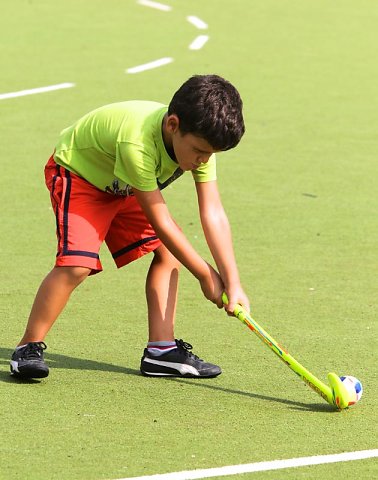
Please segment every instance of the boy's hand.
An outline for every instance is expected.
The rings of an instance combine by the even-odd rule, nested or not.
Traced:
[[[228,314],[228,315],[233,316],[234,314],[234,310],[237,303],[243,306],[247,312],[250,312],[250,304],[248,298],[240,285],[236,285],[225,290],[228,300],[228,304],[223,306]]]
[[[199,279],[202,291],[205,297],[212,302],[217,305],[218,309],[223,307],[223,302],[221,297],[225,287],[221,279],[220,275],[216,271],[211,265],[207,264],[208,270],[207,274]]]

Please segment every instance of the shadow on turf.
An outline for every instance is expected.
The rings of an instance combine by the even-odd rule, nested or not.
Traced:
[[[185,383],[185,384],[197,387],[210,389],[227,393],[235,394],[261,400],[289,405],[291,409],[304,411],[325,412],[335,412],[335,408],[327,403],[321,403],[311,404],[295,401],[274,397],[233,389],[207,384],[209,383],[198,383],[196,379],[193,379],[193,381],[171,377],[166,380],[181,383]]]
[[[111,364],[85,359],[71,357],[59,354],[55,354],[49,353],[46,357],[48,365],[52,367],[77,370],[84,370],[105,371],[133,375],[140,375],[140,371],[138,370]],[[18,381],[20,383],[40,383],[40,380],[24,380],[20,379],[16,380],[14,377],[10,376],[9,372],[0,371],[0,381],[7,383]],[[9,365],[9,360],[14,350],[4,348],[0,348],[0,365]]]
[[[190,380],[169,377],[164,380],[193,386],[195,388],[205,388],[235,395],[239,395],[251,398],[288,405],[290,408],[303,411],[334,412],[334,408],[330,405],[326,404],[310,404],[274,397],[233,389],[231,389],[207,383],[199,383],[196,379]],[[140,375],[140,371],[138,370],[111,364],[85,359],[70,357],[65,355],[48,353],[47,360],[49,366],[58,368],[78,370],[83,370],[104,371],[132,375]],[[17,379],[11,376],[8,371],[0,371],[0,381],[6,383],[16,383],[38,384],[41,380],[27,380]],[[4,348],[0,348],[0,365],[9,365],[9,360],[14,350]]]

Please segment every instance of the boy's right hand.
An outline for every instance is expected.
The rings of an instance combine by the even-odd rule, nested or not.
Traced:
[[[205,297],[213,303],[219,308],[223,308],[222,294],[225,288],[221,278],[218,272],[209,264],[207,264],[208,272],[204,276],[199,279],[202,291]]]

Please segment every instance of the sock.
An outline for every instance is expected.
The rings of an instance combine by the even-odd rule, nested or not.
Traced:
[[[15,347],[15,351],[16,350],[20,349],[26,346],[28,344],[23,344],[25,345],[22,345]]]
[[[175,341],[157,341],[155,342],[148,342],[147,347],[148,353],[155,356],[159,356],[175,349],[177,346]]]

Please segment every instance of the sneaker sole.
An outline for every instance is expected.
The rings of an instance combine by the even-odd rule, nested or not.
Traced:
[[[221,372],[216,374],[206,375],[194,375],[188,374],[172,373],[174,374],[167,373],[163,373],[149,372],[141,370],[140,370],[142,375],[148,377],[168,377],[189,378],[194,378],[199,379],[210,378],[214,378],[221,374]]]
[[[49,371],[48,367],[44,368],[27,368],[19,367],[17,362],[11,360],[10,367],[10,374],[15,377],[26,379],[41,378],[45,378],[49,375]]]
[[[198,371],[196,368],[190,365],[178,363],[160,361],[156,359],[144,358],[141,364],[141,373],[146,376],[153,376],[160,377],[167,376],[191,378],[212,378],[218,376],[221,372],[221,370],[213,372],[206,373]]]

